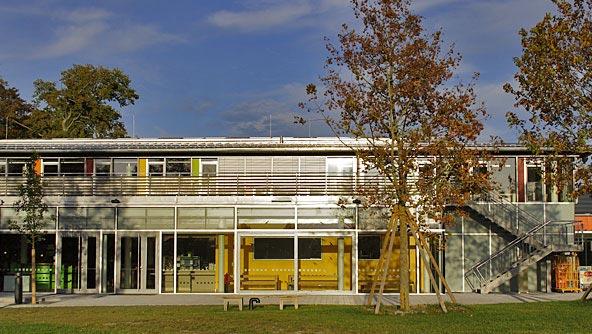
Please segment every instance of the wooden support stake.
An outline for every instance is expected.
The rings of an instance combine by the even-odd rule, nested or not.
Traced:
[[[440,306],[443,312],[447,314],[447,309],[443,298],[439,291],[439,287],[433,274],[432,270],[428,267],[428,272],[431,284],[434,289]],[[412,223],[408,215],[407,218],[409,220],[408,225],[410,227],[413,234],[418,241],[420,238],[420,231],[418,230],[416,225]],[[422,243],[419,243],[418,246],[421,254],[425,262],[429,264],[429,258],[427,253],[429,253]]]
[[[588,297],[588,296],[592,291],[592,283],[586,290],[586,291],[582,297],[581,298],[582,301],[586,301]]]
[[[391,233],[395,234],[394,227],[396,223],[396,215],[394,211],[392,212],[391,218],[387,226],[387,230],[382,244],[380,256],[378,264],[372,277],[372,284],[369,295],[367,301],[367,305],[372,305],[374,295],[378,282],[378,278],[384,265],[386,251],[389,244]]]
[[[388,269],[389,269],[392,252],[393,247],[395,242],[395,235],[394,231],[391,231],[389,241],[388,248],[388,252],[386,253],[386,257],[385,261],[386,261],[383,265],[383,269],[379,291],[377,303],[375,307],[375,314],[378,314],[381,306],[384,288],[386,282],[386,278],[388,274]],[[394,212],[399,220],[399,208]]]

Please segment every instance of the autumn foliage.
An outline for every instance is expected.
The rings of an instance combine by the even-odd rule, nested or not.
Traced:
[[[441,31],[427,32],[422,28],[422,18],[411,12],[409,0],[382,0],[366,1],[352,0],[351,5],[360,26],[343,25],[336,43],[327,38],[328,55],[325,65],[325,74],[320,78],[321,88],[311,84],[307,88],[309,100],[300,106],[307,110],[320,113],[337,136],[356,138],[361,145],[350,146],[362,161],[367,180],[369,175],[375,175],[382,180],[374,185],[368,181],[363,192],[366,206],[388,206],[395,212],[400,208],[409,211],[422,223],[431,220],[447,220],[447,207],[452,203],[461,204],[469,200],[469,194],[489,187],[487,173],[475,167],[487,156],[476,143],[483,128],[482,120],[486,117],[486,110],[476,99],[472,81],[467,84],[460,82],[454,72],[460,64],[461,56],[452,49],[444,46]],[[400,260],[401,284],[401,306],[408,309],[409,277],[406,238],[401,238]],[[407,226],[400,222],[398,230],[407,235]]]

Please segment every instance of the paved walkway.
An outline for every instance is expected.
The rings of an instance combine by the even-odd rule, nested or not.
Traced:
[[[222,305],[222,295],[189,294],[177,295],[70,295],[40,294],[38,298],[41,302],[40,306],[52,307],[73,306],[127,306],[150,305]],[[523,303],[528,302],[563,301],[576,300],[581,297],[582,293],[568,293],[564,294],[556,293],[505,294],[493,294],[483,295],[472,293],[455,293],[458,303],[470,305],[475,304]],[[362,295],[348,296],[309,294],[300,296],[300,304],[357,305],[365,304],[366,296]],[[411,295],[411,304],[438,304],[435,295]],[[0,293],[0,307],[30,307],[30,305],[13,305],[14,299],[13,294]],[[245,294],[245,304],[249,296],[260,296],[262,304],[278,304],[278,297],[263,294]],[[385,295],[383,300],[386,305],[398,304],[399,299],[398,295]],[[25,294],[25,298],[29,299],[31,294]]]

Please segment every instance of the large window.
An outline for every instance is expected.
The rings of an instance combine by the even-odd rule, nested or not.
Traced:
[[[60,229],[113,229],[115,220],[115,208],[94,208],[76,207],[78,208],[71,207],[65,208],[59,208],[59,223],[58,225]]]
[[[177,271],[177,292],[185,293],[206,292],[215,292],[216,280],[216,270],[215,266],[216,262],[216,241],[215,236],[183,235],[178,235],[177,244],[177,261],[176,265]]]
[[[254,259],[294,259],[294,238],[254,238],[253,246],[254,248]]]
[[[23,176],[25,172],[25,167],[27,163],[26,159],[8,159],[8,163],[7,161],[8,166],[7,170],[9,176]]]
[[[73,176],[83,176],[85,172],[85,163],[83,158],[60,158],[60,175]]]
[[[202,208],[180,207],[177,214],[177,228],[182,229],[232,229],[234,226],[234,208]]]
[[[527,201],[543,201],[543,173],[542,166],[530,165],[526,165],[527,174],[526,191]]]
[[[361,208],[359,211],[359,215],[358,228],[362,230],[385,230],[389,222],[391,214],[389,208]]]
[[[59,163],[58,159],[43,159],[42,164],[42,174],[45,176],[55,176],[59,175]]]
[[[239,208],[237,212],[239,228],[244,229],[292,229],[295,227],[294,220],[294,208]]]
[[[151,176],[164,176],[164,169],[165,163],[164,158],[150,158],[152,159],[148,159],[148,175]]]
[[[122,176],[137,176],[137,159],[133,158],[117,158],[113,160],[113,175]]]
[[[218,167],[218,163],[217,159],[213,158],[204,158],[202,159],[201,160],[201,176],[207,178],[212,177],[216,177],[217,175]]]
[[[298,245],[298,259],[321,259],[322,251],[321,242],[321,238],[299,238]]]
[[[353,189],[354,159],[350,157],[330,157],[326,159],[327,167],[327,194],[338,194],[351,191]]]
[[[166,158],[166,175],[171,176],[187,176],[191,175],[191,160],[188,158]]]
[[[381,239],[379,235],[359,235],[358,240],[358,258],[362,260],[371,260],[380,258],[381,244]]]
[[[174,229],[174,208],[118,208],[118,229],[128,229],[132,230],[141,229],[151,230],[160,229]]]
[[[298,208],[298,229],[351,229],[355,228],[355,210],[352,208]]]
[[[94,160],[95,175],[103,176],[107,176],[111,174],[111,159],[107,158],[98,158]]]

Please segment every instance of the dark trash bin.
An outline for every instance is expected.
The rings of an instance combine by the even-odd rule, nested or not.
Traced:
[[[23,288],[22,277],[21,273],[17,273],[15,276],[15,285],[14,292],[15,300],[15,304],[22,304],[23,302]]]

